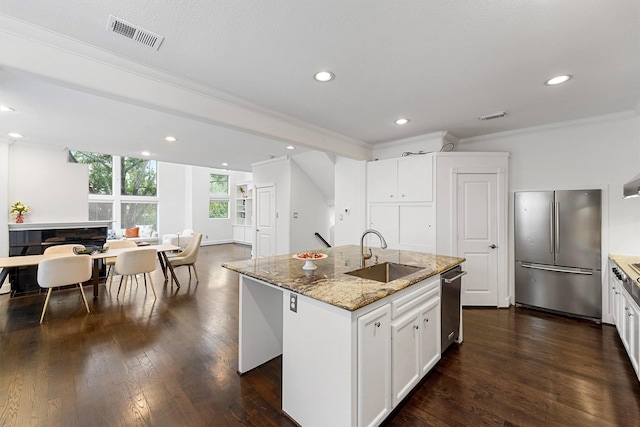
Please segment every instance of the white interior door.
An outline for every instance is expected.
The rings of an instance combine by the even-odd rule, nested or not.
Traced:
[[[463,278],[461,301],[464,306],[498,306],[498,210],[497,187],[497,173],[463,173],[458,175],[457,182],[457,232],[458,256],[467,258],[463,269],[469,273]]]
[[[275,190],[274,186],[256,187],[256,238],[255,242],[256,252],[256,257],[259,258],[273,256],[276,254],[275,228],[276,220]]]

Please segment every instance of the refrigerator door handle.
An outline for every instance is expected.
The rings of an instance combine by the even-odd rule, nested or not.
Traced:
[[[549,241],[550,245],[549,250],[550,248],[550,253],[554,253],[554,225],[553,227],[554,221],[553,222],[554,215],[553,202],[549,202],[549,232],[550,232],[549,236],[550,240]]]
[[[555,205],[555,248],[556,254],[560,254],[560,233],[559,202],[556,202]]]
[[[593,275],[593,271],[584,269],[574,268],[567,268],[552,266],[544,265],[529,263],[522,262],[521,265],[522,267],[527,268],[556,272],[565,273],[577,274],[588,275]]]

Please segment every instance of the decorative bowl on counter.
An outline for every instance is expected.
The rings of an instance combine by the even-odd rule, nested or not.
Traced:
[[[323,253],[317,252],[303,252],[299,253],[293,255],[292,258],[301,260],[305,260],[305,264],[302,266],[303,270],[315,270],[317,267],[313,261],[326,258],[329,256]]]

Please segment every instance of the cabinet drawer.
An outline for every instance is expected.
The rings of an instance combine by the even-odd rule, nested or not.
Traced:
[[[432,281],[425,284],[418,289],[391,302],[391,315],[393,319],[408,312],[417,306],[434,297],[439,297],[440,287],[440,278],[438,275],[436,279],[427,279]]]

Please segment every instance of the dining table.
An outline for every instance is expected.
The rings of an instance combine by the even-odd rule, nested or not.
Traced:
[[[156,249],[158,258],[166,282],[168,278],[169,273],[179,288],[180,286],[173,268],[170,263],[167,253],[180,250],[179,246],[167,244],[160,244],[158,245],[152,245],[126,248],[110,249],[104,252],[96,251],[89,255],[93,262],[92,280],[93,288],[93,297],[98,299],[99,293],[99,279],[100,261],[109,258],[116,257],[123,252],[150,249]],[[0,267],[2,270],[0,273],[0,287],[2,286],[11,268],[31,266],[37,266],[42,260],[53,257],[67,256],[69,254],[41,255],[30,255],[7,257],[0,257]]]

